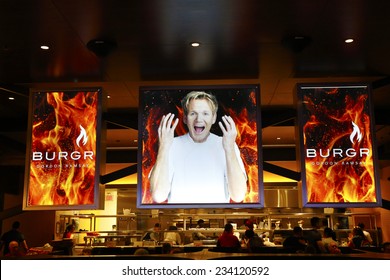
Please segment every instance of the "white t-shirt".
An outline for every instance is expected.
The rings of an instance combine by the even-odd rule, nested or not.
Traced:
[[[169,153],[169,177],[171,184],[171,190],[168,199],[168,203],[229,203],[230,198],[227,185],[226,162],[225,153],[222,144],[222,137],[218,136],[214,134],[210,134],[206,141],[202,143],[197,143],[192,140],[188,133],[179,137],[175,137]],[[237,145],[235,145],[236,156],[238,157],[240,167],[246,175],[244,165],[240,156],[240,152]]]
[[[175,232],[168,232],[164,233],[164,241],[171,242],[176,245],[179,244],[181,244],[181,238],[179,233]]]
[[[373,242],[373,241],[369,232],[364,230],[363,231],[363,235],[364,233],[365,237],[370,244]]]

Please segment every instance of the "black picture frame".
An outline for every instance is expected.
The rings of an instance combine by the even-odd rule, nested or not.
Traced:
[[[263,182],[263,177],[261,155],[261,128],[260,105],[260,85],[245,85],[188,86],[154,87],[141,87],[139,98],[139,112],[138,163],[137,208],[200,208],[231,208],[264,207]],[[149,173],[154,164],[158,148],[158,136],[157,131],[162,115],[173,112],[182,121],[180,100],[190,91],[203,91],[214,94],[218,100],[219,108],[217,114],[217,122],[221,120],[221,115],[231,115],[239,129],[240,139],[236,139],[248,176],[248,191],[244,200],[239,203],[156,203],[152,200],[149,187]],[[185,126],[180,120],[174,136],[185,134]],[[222,133],[218,125],[214,124],[211,131],[221,137]]]
[[[298,119],[299,157],[302,178],[301,182],[303,207],[330,207],[335,208],[358,207],[380,207],[382,202],[379,183],[378,160],[374,127],[374,113],[372,105],[372,96],[370,83],[337,83],[311,84],[297,84],[296,91]]]
[[[29,113],[27,137],[23,203],[23,210],[65,210],[102,209],[104,205],[104,186],[100,184],[100,174],[105,165],[104,160],[102,143],[104,138],[105,132],[102,126],[102,88],[76,88],[74,89],[30,89]]]

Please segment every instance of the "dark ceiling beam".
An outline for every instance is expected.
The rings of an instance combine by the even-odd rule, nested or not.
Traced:
[[[130,166],[113,172],[108,174],[102,175],[100,177],[100,183],[102,184],[106,184],[119,179],[123,178],[127,176],[132,175],[137,173],[137,164]]]
[[[119,150],[107,150],[106,155],[106,163],[137,163],[138,155],[138,150],[123,150],[117,149]]]
[[[275,147],[269,148],[264,146],[261,152],[261,156],[264,161],[296,161],[296,151],[295,147]]]
[[[283,109],[271,109],[267,110],[265,109],[261,109],[261,114],[262,128],[265,128],[271,126],[294,126],[296,117],[297,114],[295,109],[287,108]]]
[[[301,173],[299,172],[292,171],[292,170],[281,167],[267,162],[263,162],[263,170],[280,176],[291,179],[291,180],[300,181],[301,179]]]
[[[390,84],[390,77],[388,76],[383,78],[372,82],[371,85],[372,89],[374,90],[385,86],[389,86]]]
[[[22,97],[29,98],[29,88],[27,87],[6,84],[0,83],[0,93],[2,92],[14,94]]]
[[[107,122],[107,128],[110,129],[129,129],[129,128],[133,129],[138,130],[138,111],[136,110],[118,110],[120,111],[115,111],[107,112],[103,113],[102,119]]]

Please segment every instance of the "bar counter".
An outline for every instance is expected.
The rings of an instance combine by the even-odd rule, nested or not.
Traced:
[[[180,246],[173,247],[183,249],[182,253],[162,254],[159,246],[153,247],[147,247],[151,253],[147,255],[134,255],[132,252],[138,248],[145,248],[143,247],[124,246],[122,247],[102,247],[95,251],[98,254],[84,255],[79,254],[73,255],[39,254],[20,257],[17,259],[47,260],[56,259],[60,260],[69,259],[77,260],[96,259],[146,259],[152,259],[199,260],[290,260],[355,260],[390,260],[390,253],[380,252],[380,248],[370,248],[370,250],[362,250],[352,249],[345,247],[340,247],[342,254],[297,254],[285,253],[281,247],[264,247],[264,252],[249,253],[243,252],[230,252],[226,250],[222,253],[215,248]],[[13,259],[9,257],[2,257],[2,259]]]

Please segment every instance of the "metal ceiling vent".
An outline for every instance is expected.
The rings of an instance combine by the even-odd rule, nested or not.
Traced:
[[[87,48],[94,53],[99,57],[105,57],[109,55],[117,46],[117,43],[111,40],[103,39],[93,39],[87,43]]]
[[[312,40],[311,37],[307,36],[301,36],[296,35],[292,36],[285,36],[282,40],[282,45],[291,50],[295,53],[299,53],[303,51],[305,48],[309,46]]]

